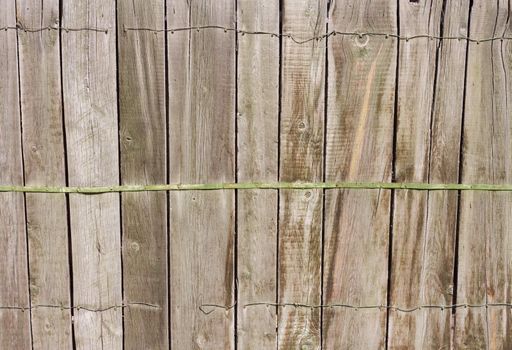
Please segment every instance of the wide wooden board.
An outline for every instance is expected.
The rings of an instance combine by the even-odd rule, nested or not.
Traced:
[[[323,181],[323,160],[325,79],[326,71],[325,62],[326,40],[315,40],[300,44],[287,37],[282,38],[280,148],[280,181]],[[279,303],[300,303],[310,305],[317,305],[321,303],[322,234],[323,190],[284,190],[280,192],[279,207],[278,296]],[[282,307],[278,311],[278,349],[315,348],[320,348],[321,329],[320,308]],[[282,30],[299,40],[322,35],[326,33],[327,1],[299,0],[284,0],[282,4]]]
[[[62,31],[62,53],[63,91],[69,182],[71,186],[95,186],[118,183],[119,177],[116,69],[116,52],[115,1],[94,0],[86,2],[76,1],[63,1],[62,26],[72,28],[90,28],[82,31]],[[87,196],[76,194],[70,196],[70,214],[73,279],[73,301],[76,306],[84,305],[95,310],[109,308],[102,311],[93,312],[82,309],[76,309],[73,316],[76,348],[81,349],[121,349],[123,337],[122,322],[122,292],[119,193],[110,193],[99,195]],[[107,33],[90,29],[108,29]]]
[[[31,32],[20,30],[18,34],[19,42],[21,110],[22,114],[25,183],[29,185],[66,186],[64,144],[60,64],[60,42],[58,30]],[[28,233],[31,305],[71,305],[68,244],[67,206],[65,194],[26,194],[27,226]],[[72,347],[71,314],[70,309],[48,308],[33,308],[32,314],[33,349],[68,348]],[[22,0],[17,3],[18,23],[23,27],[34,28],[59,25],[59,1]]]
[[[122,1],[117,3],[119,64],[119,83],[121,184],[161,184],[167,181],[165,81],[165,32],[134,31],[126,28],[146,27],[160,30],[165,29],[163,1]],[[122,193],[123,294],[125,302],[142,302],[158,305],[158,308],[132,307],[124,310],[124,346],[128,349],[167,349],[169,339],[168,335],[167,226],[167,196],[165,192],[149,193]]]
[[[276,268],[277,260],[277,191],[250,190],[238,192],[237,220],[238,250],[238,312],[237,329],[238,349],[275,349],[277,344],[277,315],[275,307],[243,307],[248,303],[265,301],[270,302],[276,301],[277,284]],[[237,118],[238,122],[238,181],[278,181],[279,67],[279,38],[266,35],[240,35],[238,39]],[[279,32],[279,1],[274,0],[262,2],[247,0],[238,0],[238,30]]]
[[[386,182],[391,181],[397,41],[389,38],[371,36],[334,36],[329,38],[326,149],[326,181],[381,181]],[[325,199],[324,288],[324,304],[385,305],[387,294],[387,272],[391,190],[327,190]],[[359,310],[340,308],[325,308],[323,314],[323,349],[381,349],[385,347],[386,325],[386,309]],[[331,5],[329,13],[329,30],[348,32],[352,31],[396,33],[396,1],[384,1],[374,4],[370,1],[337,1]]]
[[[200,348],[205,349],[234,349],[234,274],[235,195],[233,191],[191,191],[179,193],[170,193],[170,242],[171,346],[176,349]],[[169,143],[170,181],[185,183],[225,182],[235,181],[235,34],[221,29],[205,29],[168,33],[169,71]],[[205,1],[194,1],[180,0],[167,2],[169,28],[209,25],[213,24],[231,28],[236,24],[235,4],[234,0]],[[229,309],[215,308],[199,308],[204,304],[216,304]]]

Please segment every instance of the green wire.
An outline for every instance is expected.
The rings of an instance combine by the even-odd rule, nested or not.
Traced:
[[[26,186],[0,185],[0,192],[48,193],[66,193],[95,194],[125,192],[175,191],[181,191],[224,190],[277,190],[340,189],[386,189],[407,190],[430,191],[444,190],[465,191],[499,191],[512,192],[512,184],[461,184],[449,183],[445,184],[427,183],[400,183],[378,182],[241,182],[239,183],[213,183],[191,184],[167,184],[145,185],[125,185],[103,186]]]

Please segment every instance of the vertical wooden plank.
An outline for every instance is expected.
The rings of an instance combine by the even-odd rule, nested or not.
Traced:
[[[25,179],[27,185],[66,186],[62,113],[59,30],[32,32],[19,30],[19,43],[21,107],[23,126],[23,136]],[[70,278],[68,250],[68,233],[66,199],[65,194],[26,194],[27,226],[28,232],[31,304],[70,305]],[[68,348],[72,347],[71,316],[70,310],[54,308],[34,308],[32,314],[33,347],[37,349],[60,348]],[[23,27],[36,28],[59,25],[59,1],[19,0],[17,8],[18,21]]]
[[[436,69],[436,55],[438,42],[427,39],[414,39],[409,41],[402,41],[399,47],[397,121],[396,129],[395,178],[397,182],[429,182],[430,131]],[[390,304],[406,308],[424,304],[443,304],[444,296],[440,290],[444,285],[436,286],[441,271],[430,269],[435,262],[428,253],[427,211],[429,192],[400,190],[395,192],[394,201],[390,297]],[[422,309],[408,314],[392,309],[389,313],[388,349],[423,348],[434,348],[427,342],[432,341],[444,346],[443,339],[426,339],[424,335],[426,314],[441,313],[436,309]],[[441,2],[431,1],[410,2],[399,0],[400,35],[405,36],[420,34],[440,35],[440,26]],[[432,296],[432,287],[437,292]]]
[[[424,39],[415,39],[400,43],[398,94],[398,114],[396,160],[396,181],[412,181],[438,183],[457,182],[465,69],[466,41],[443,41]],[[446,191],[430,192],[396,191],[395,202],[391,280],[391,304],[407,308],[422,305],[451,305],[453,301],[453,269],[457,214],[457,193]],[[450,346],[452,322],[451,309],[444,310],[424,308],[411,313],[405,313],[392,309],[389,316],[389,348],[418,348],[437,349]],[[468,2],[463,0],[454,1],[417,4],[403,2],[400,7],[401,36],[410,36],[418,33],[445,36],[467,35],[467,22]]]
[[[164,0],[118,2],[120,124],[121,158],[121,184],[157,184],[166,182],[167,156],[166,151],[165,70],[165,33],[125,30],[125,27],[147,27],[161,30],[165,28],[164,19]],[[124,302],[144,302],[159,305],[159,309],[136,307],[126,309],[124,315],[125,349],[163,349],[168,347],[168,316],[167,301],[168,295],[167,272],[167,199],[165,191],[151,193],[122,193],[123,271]]]
[[[429,166],[429,183],[455,183],[460,181],[459,167],[461,147],[461,130],[463,114],[467,41],[443,40],[438,45],[434,107],[432,112]],[[458,214],[458,193],[454,191],[430,191],[427,197],[427,209],[426,234],[424,246],[429,259],[425,259],[423,270],[425,283],[422,292],[425,298],[418,303],[442,305],[451,305],[454,301],[455,248]],[[454,322],[452,310],[423,311],[418,315],[420,327],[423,327],[421,347],[435,349],[452,346]],[[447,37],[453,36],[468,35],[469,0],[445,1],[443,11],[440,34]]]
[[[329,38],[328,64],[328,102],[326,162],[326,181],[390,181],[392,168],[393,128],[397,48],[397,41],[389,38],[370,36],[337,36]],[[328,190],[326,196],[324,278],[324,304],[346,303],[353,305],[385,305],[387,294],[387,274],[391,191],[382,190]],[[323,348],[328,349],[383,349],[385,345],[386,327],[386,309],[359,310],[338,308],[325,308],[323,322]],[[369,1],[336,1],[330,9],[329,30],[396,33],[396,0],[376,3]]]
[[[18,73],[17,35],[15,30],[0,30],[0,179],[1,183],[17,185],[23,185],[23,173],[20,120],[19,90]],[[25,223],[25,211],[23,193],[0,193],[0,200],[0,267],[0,305],[29,306],[28,274]],[[0,309],[0,349],[31,349],[31,340],[30,312],[13,309]],[[12,27],[16,25],[15,0],[0,0],[0,27]]]
[[[238,348],[243,349],[275,349],[277,345],[277,317],[275,308],[259,307],[244,308],[244,305],[252,302],[275,301],[277,289],[276,271],[277,257],[277,191],[248,190],[238,192],[238,317]],[[238,35],[238,112],[238,181],[278,181],[279,50],[279,38],[265,35]],[[238,0],[238,30],[279,32],[279,0],[256,2],[249,0]]]
[[[80,1],[63,1],[63,26],[73,28],[108,28],[108,33],[89,30],[62,32],[63,92],[67,142],[67,150],[69,185],[74,186],[101,185],[117,183],[119,178],[116,73],[116,54],[115,1],[94,0],[86,2]],[[92,196],[70,195],[70,223],[71,227],[74,303],[96,309],[108,308],[122,303],[119,194],[112,193]],[[105,311],[93,312],[82,309],[76,310],[74,314],[75,340],[78,349],[122,349],[122,309],[111,308]]]
[[[170,109],[169,114],[170,136],[170,182],[194,183],[234,181],[235,149],[235,33],[216,29],[207,29],[168,33]],[[229,306],[234,303],[234,268],[233,263],[234,229],[234,191],[190,191],[189,193],[170,193],[171,277],[171,324],[172,346],[176,349],[200,348],[205,349],[234,349],[234,308],[226,310],[218,309],[208,314],[200,310],[201,304],[210,303]],[[182,0],[167,2],[169,27],[209,25],[213,24],[232,28],[235,24],[235,4],[233,0],[207,1],[193,1]]]
[[[281,110],[280,181],[323,181],[324,104],[325,84],[325,60],[326,40],[314,40],[304,44],[299,44],[284,36],[282,44]],[[280,195],[279,228],[278,296],[280,303],[299,303],[316,305],[321,303],[321,248],[323,194],[321,190],[283,190]],[[320,309],[285,307],[278,310],[278,348],[283,349],[293,349],[300,348],[315,349],[320,347]],[[326,32],[327,1],[297,0],[285,0],[282,4],[282,31],[299,39],[322,35]]]
[[[512,144],[511,108],[509,104],[512,88],[510,77],[512,68],[510,43],[497,40],[492,42],[470,43],[468,50],[467,82],[462,164],[462,182],[508,183],[512,181],[512,158],[510,151]],[[512,230],[512,193],[464,192],[461,197],[457,302],[476,304],[511,302],[510,274],[512,242],[511,236]],[[459,348],[472,348],[505,349],[512,347],[511,328],[510,324],[511,312],[510,308],[458,308],[456,315],[455,346]],[[509,1],[475,1],[472,8],[470,23],[470,36],[476,38],[500,37],[504,34],[510,36],[509,13]]]

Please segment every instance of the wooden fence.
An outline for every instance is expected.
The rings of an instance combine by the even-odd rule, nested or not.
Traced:
[[[512,26],[509,0],[61,0],[0,0],[0,185],[68,187],[126,185],[291,182],[467,183],[512,184]],[[512,349],[512,192],[362,188],[258,188],[244,189],[124,192],[114,189],[103,194],[0,192],[0,349],[444,349]]]

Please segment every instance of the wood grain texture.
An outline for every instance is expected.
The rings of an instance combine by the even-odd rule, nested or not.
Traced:
[[[0,183],[23,185],[23,163],[21,140],[19,93],[17,41],[16,31],[0,31],[0,179]],[[26,307],[30,305],[28,282],[27,249],[25,225],[25,212],[24,197],[22,193],[1,193],[0,198],[0,279],[0,305],[13,305]],[[17,310],[5,310],[0,310],[0,349],[32,349],[31,334],[30,313]],[[15,0],[0,0],[0,26],[16,26]]]
[[[63,27],[94,27],[109,28],[108,33],[90,31],[62,32],[62,55],[63,89],[69,182],[70,186],[99,185],[118,182],[119,177],[116,75],[116,53],[115,4],[113,0],[96,0],[87,2],[75,1],[63,1]],[[122,304],[119,194],[112,193],[92,196],[70,195],[70,222],[71,228],[74,304],[100,308]],[[90,312],[82,309],[74,311],[74,326],[77,349],[122,349],[122,310],[118,308],[100,312]]]
[[[276,309],[263,307],[251,308],[243,308],[246,303],[276,300],[277,284],[276,272],[277,256],[277,210],[278,200],[277,191],[248,190],[238,192],[238,319],[237,323],[238,341],[238,349],[275,349],[277,345],[277,316]],[[238,108],[237,112],[238,124],[238,181],[278,181],[279,67],[279,39],[267,36],[238,35]],[[264,31],[279,32],[279,1],[256,2],[251,0],[238,0],[238,28],[242,30]]]
[[[378,181],[389,182],[391,178],[397,42],[383,37],[331,37],[329,41],[328,62],[328,102],[326,153],[326,181]],[[391,190],[327,190],[326,194],[324,278],[324,303],[346,303],[356,305],[385,305],[387,295],[387,272]],[[377,309],[364,311],[336,308],[326,308],[323,315],[323,349],[383,349],[385,345],[386,321],[386,311]],[[382,1],[375,5],[372,1],[335,1],[330,8],[329,30],[345,31],[396,32],[396,16],[397,10],[395,1]]]
[[[202,30],[168,34],[169,70],[169,102],[170,148],[169,161],[171,165],[170,182],[194,183],[234,181],[235,173],[235,33],[218,30]],[[233,191],[192,191],[184,193],[170,193],[171,301],[171,336],[173,349],[234,349],[234,310],[218,309],[207,315],[198,308],[203,304],[210,303],[231,306],[234,301],[234,224],[235,197]],[[181,0],[167,2],[169,27],[194,26],[214,24],[233,28],[236,19],[235,2],[231,0],[209,1],[192,1]]]
[[[312,41],[306,44],[298,44],[283,37],[282,48],[281,94],[280,181],[321,181],[323,177],[323,152],[325,77],[325,61],[326,41]],[[280,195],[279,218],[278,298],[280,303],[294,303],[317,304],[321,303],[321,259],[323,190],[283,190]],[[320,349],[320,309],[315,309],[286,307],[278,309],[278,349]],[[326,32],[327,1],[297,0],[285,0],[282,4],[282,30],[299,38],[321,35]]]
[[[457,182],[460,147],[462,106],[464,88],[466,41],[441,41],[433,42],[424,40],[415,42],[403,42],[400,46],[396,164],[396,181],[419,181],[435,183]],[[395,202],[391,282],[391,304],[409,307],[425,304],[448,305],[453,304],[454,251],[457,215],[457,193],[446,191],[422,193],[407,191],[396,191]],[[449,347],[451,343],[452,316],[450,311],[423,309],[408,315],[391,310],[389,318],[389,348],[397,349],[414,348],[436,349]],[[467,35],[467,25],[468,1],[454,1],[411,4],[404,1],[400,8],[401,28],[401,35],[412,35],[420,32],[448,36]]]
[[[429,164],[429,183],[459,182],[460,178],[459,170],[461,138],[461,130],[463,113],[467,41],[442,41],[438,46],[434,105],[432,113]],[[418,301],[438,305],[448,305],[453,303],[454,281],[455,242],[457,233],[458,195],[457,191],[433,191],[428,193],[426,235],[424,243],[425,251],[429,258],[423,267],[426,288],[421,292],[425,299]],[[452,346],[454,319],[451,312],[427,312],[417,315],[424,330],[422,334],[423,340],[420,347],[435,349]],[[468,35],[469,0],[458,0],[445,2],[441,35],[446,36]]]
[[[399,45],[397,120],[396,130],[395,181],[408,181],[425,182],[429,180],[430,131],[436,69],[437,42],[424,39],[404,42]],[[407,307],[430,303],[432,298],[424,293],[432,293],[432,286],[438,288],[430,275],[437,279],[439,271],[423,268],[435,263],[427,251],[427,240],[428,192],[396,191],[394,197],[393,231],[390,291],[390,304]],[[421,310],[414,313],[400,313],[390,309],[389,314],[388,349],[397,349],[421,348],[428,345],[429,340],[425,338],[425,314],[432,314],[431,310]],[[428,33],[434,35],[440,35],[441,2],[429,0],[417,2],[399,1],[400,35],[405,36]]]
[[[65,170],[60,63],[60,43],[58,31],[44,31],[34,33],[19,31],[19,42],[21,109],[22,115],[25,180],[26,185],[41,185],[66,186]],[[26,194],[27,226],[28,233],[31,304],[70,305],[70,278],[68,248],[68,234],[66,198],[65,194]],[[32,310],[33,349],[68,348],[72,347],[71,316],[70,310],[36,308]],[[17,3],[17,17],[20,24],[25,27],[33,28],[59,25],[59,1],[24,0]]]
[[[498,41],[491,43],[469,44],[468,53],[467,84],[463,146],[462,182],[480,181],[499,184],[512,182],[512,157],[510,151],[512,147],[511,98],[512,84],[510,77],[512,73],[511,48],[510,43]],[[510,302],[511,289],[510,282],[512,277],[510,270],[512,255],[512,194],[508,193],[497,194],[484,192],[461,193],[461,211],[460,224],[457,302],[466,303],[485,303]],[[511,309],[506,308],[457,309],[456,317],[455,346],[462,349],[484,348],[489,349],[507,349],[512,347]],[[474,1],[471,11],[470,22],[470,35],[478,38],[511,34],[509,20],[510,10],[508,1]]]
[[[164,29],[164,1],[120,1],[118,6],[119,86],[120,112],[121,184],[151,184],[166,183],[167,179],[165,88],[165,33],[153,33],[145,31],[124,31],[124,27],[149,27],[157,29]],[[167,197],[165,191],[154,193],[128,193],[122,194],[123,269],[124,297],[125,302],[146,302],[159,305],[159,309],[138,308],[125,309],[124,318],[125,341],[124,345],[126,349],[167,349],[169,340],[168,334],[167,227]]]

